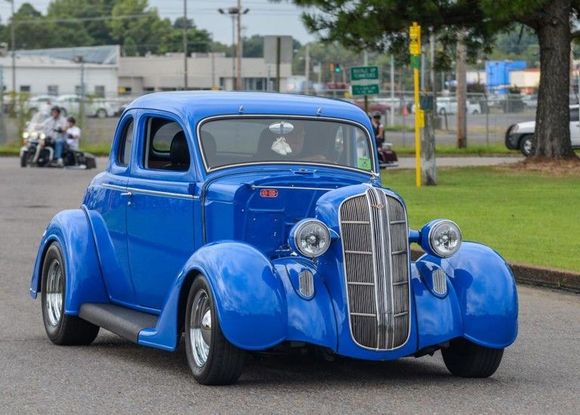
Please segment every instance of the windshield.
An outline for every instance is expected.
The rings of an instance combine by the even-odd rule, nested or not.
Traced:
[[[234,118],[214,120],[202,124],[200,131],[202,149],[208,170],[234,165],[253,163],[294,163],[301,164],[308,163],[325,164],[371,171],[373,162],[369,137],[361,127],[343,122],[301,119],[295,118],[262,118]]]

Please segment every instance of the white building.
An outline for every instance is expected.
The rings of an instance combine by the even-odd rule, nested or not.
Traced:
[[[16,51],[15,67],[16,71],[16,91],[29,93],[33,95],[46,94],[50,95],[73,94],[81,94],[81,78],[84,78],[85,93],[89,95],[102,96],[116,96],[118,91],[118,66],[120,51],[119,46],[102,46],[98,47],[66,48]],[[0,57],[0,67],[5,91],[12,91],[12,58],[9,52],[7,55]]]
[[[119,88],[121,92],[131,95],[137,95],[148,92],[184,89],[184,59],[182,53],[173,53],[161,56],[121,57],[119,67]],[[222,53],[192,53],[188,59],[188,89],[215,89],[232,90],[235,76],[234,63],[233,59]],[[241,67],[242,89],[262,91],[274,89],[276,74],[276,66],[265,62],[264,58],[243,58]],[[291,63],[282,63],[280,67],[281,91],[287,91],[287,81],[292,71]]]

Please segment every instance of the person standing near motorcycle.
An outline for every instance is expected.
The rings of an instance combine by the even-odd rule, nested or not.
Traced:
[[[374,112],[371,120],[374,134],[375,138],[375,143],[377,148],[381,147],[384,141],[384,127],[382,123],[381,122],[381,113],[377,111],[378,112]]]
[[[65,130],[66,143],[71,150],[79,151],[79,142],[81,134],[80,127],[76,126],[76,122],[75,118],[71,116],[67,118],[66,131]]]
[[[45,135],[50,142],[54,143],[54,151],[52,160],[56,161],[57,165],[62,166],[63,164],[62,156],[66,139],[62,136],[65,130],[65,121],[61,116],[61,109],[57,106],[53,106],[51,109],[50,117],[45,120],[42,125],[42,128]],[[38,146],[37,154],[39,154],[42,146]]]

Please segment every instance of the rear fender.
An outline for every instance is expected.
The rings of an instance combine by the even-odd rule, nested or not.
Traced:
[[[53,242],[58,242],[61,248],[65,263],[66,276],[66,288],[64,308],[65,314],[72,315],[77,315],[81,305],[88,302],[97,303],[104,303],[109,301],[106,289],[103,281],[101,269],[96,250],[91,227],[84,211],[80,209],[60,211],[50,222],[42,237],[35,262],[31,281],[30,292],[32,297],[36,298],[41,289],[41,277],[43,261],[47,250]]]
[[[180,313],[184,313],[183,300],[186,296],[193,278],[200,274],[206,277],[211,288],[222,332],[228,341],[240,348],[251,350],[264,349],[280,343],[287,337],[287,308],[283,285],[277,272],[269,260],[259,251],[247,244],[229,241],[210,243],[202,247],[189,258],[179,275],[168,297],[155,329],[144,329],[139,336],[139,343],[167,350],[175,350],[180,334]]]

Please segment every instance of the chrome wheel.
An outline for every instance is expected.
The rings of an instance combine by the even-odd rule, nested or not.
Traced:
[[[47,275],[46,288],[46,310],[49,326],[56,327],[60,323],[62,315],[63,294],[64,282],[64,277],[63,268],[58,259],[54,259],[50,264]]]
[[[194,358],[195,363],[198,367],[202,367],[206,364],[208,357],[211,343],[212,317],[211,313],[210,300],[207,292],[202,289],[196,293],[191,309],[190,320],[190,333],[192,354]]]

